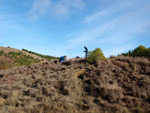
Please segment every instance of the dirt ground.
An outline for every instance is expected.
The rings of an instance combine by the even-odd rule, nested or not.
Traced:
[[[125,57],[119,56],[121,57],[115,57],[111,59],[104,61],[99,60],[96,64],[89,64],[85,61],[81,60],[79,61],[69,62],[63,63],[45,62],[41,64],[36,64],[28,66],[16,67],[11,69],[0,71],[0,113],[150,113],[150,58],[141,58]]]

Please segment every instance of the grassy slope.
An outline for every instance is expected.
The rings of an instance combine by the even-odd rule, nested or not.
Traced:
[[[21,52],[26,55],[29,55],[35,58],[35,59],[38,58],[40,60],[44,59],[36,55],[32,54],[29,53],[24,51],[13,48],[7,47],[0,47],[0,50],[2,50],[6,53],[14,51],[15,52]],[[45,58],[44,60],[46,61]]]
[[[0,70],[3,69],[12,68],[10,67],[25,65],[29,65],[34,63],[38,63],[50,60],[56,58],[51,56],[46,56],[36,53],[37,54],[32,54],[35,52],[30,53],[27,51],[23,51],[16,49],[8,47],[0,47]]]

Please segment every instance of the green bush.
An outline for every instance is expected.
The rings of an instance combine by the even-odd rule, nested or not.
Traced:
[[[93,51],[89,51],[87,61],[90,63],[96,63],[96,61],[100,59],[105,60],[105,56],[103,54],[101,49],[99,48],[97,48]]]
[[[5,53],[4,52],[2,49],[0,52],[0,56],[1,56]]]

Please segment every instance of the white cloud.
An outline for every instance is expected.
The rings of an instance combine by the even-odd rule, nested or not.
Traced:
[[[101,25],[98,26],[92,29],[87,29],[89,30],[76,34],[79,36],[73,37],[72,38],[68,40],[68,42],[67,47],[68,45],[67,49],[71,49],[81,44],[89,42],[92,42],[94,39],[99,38],[106,33],[107,33],[115,27],[117,26],[117,24],[112,22],[113,23],[108,23],[101,26]],[[100,38],[99,40],[101,40]]]
[[[88,24],[94,21],[103,17],[112,13],[113,11],[114,13],[113,8],[107,8],[109,9],[105,9],[95,13],[88,16],[84,19],[83,23]],[[116,10],[116,9],[115,8],[115,10]],[[109,12],[109,13],[108,14],[108,12]]]
[[[85,3],[81,0],[62,0],[57,3],[55,3],[55,7],[56,11],[55,9],[56,13],[55,11],[56,15],[58,15],[68,17],[68,15],[74,10],[72,9],[81,10],[85,7]]]
[[[51,0],[36,0],[33,2],[32,9],[31,8],[30,13],[33,17],[33,19],[37,19],[38,18],[44,14],[45,14],[48,9],[49,8],[51,4]]]
[[[114,3],[115,4],[113,4],[108,7],[106,7],[92,14],[87,16],[83,21],[84,24],[90,24],[94,22],[95,21],[100,21],[111,18],[111,20],[114,16],[114,19],[116,15],[123,16],[121,15],[127,16],[124,19],[124,21],[127,21],[131,19],[129,18],[134,18],[135,16],[140,14],[147,10],[148,12],[150,11],[146,9],[149,9],[150,5],[149,3],[145,4],[144,3],[142,0],[137,0],[139,1],[135,0],[130,1],[128,0],[121,1],[119,0],[120,1],[115,0]]]
[[[98,21],[105,19],[103,18],[107,18],[114,14],[115,14],[125,9],[123,8],[125,7],[123,3],[121,2],[123,1],[117,2],[115,1],[116,4],[114,6],[114,4],[110,6],[100,10],[101,11],[98,11],[92,14],[87,16],[83,21],[84,24],[89,24],[94,22],[95,21],[100,20]]]
[[[85,6],[85,2],[82,1],[84,0],[62,0],[58,1],[52,0],[34,0],[32,7],[30,11],[30,13],[33,18],[33,19],[37,19],[44,15],[45,14],[51,14],[57,16],[63,17],[67,17],[72,13],[76,11],[78,11],[83,10]]]

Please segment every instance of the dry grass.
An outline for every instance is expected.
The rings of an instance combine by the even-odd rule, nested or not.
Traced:
[[[137,58],[122,57],[120,58],[115,57],[113,59],[105,61],[97,61],[97,65],[91,65],[85,62],[73,62],[65,64],[56,63],[50,62],[28,66],[17,67],[4,71],[0,71],[0,75],[4,75],[0,79],[0,113],[49,113],[104,113],[135,113],[139,112],[148,113],[150,110],[150,77],[149,75],[150,71],[150,67],[146,64],[138,63]],[[142,59],[140,62],[148,62]]]
[[[0,61],[0,70],[5,70],[12,67],[12,65],[10,63],[6,62]]]

